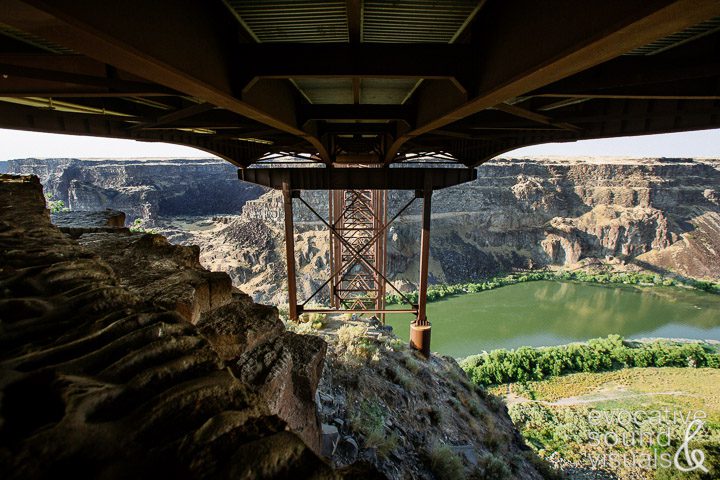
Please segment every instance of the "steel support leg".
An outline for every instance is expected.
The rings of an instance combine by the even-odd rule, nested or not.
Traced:
[[[431,205],[432,187],[428,180],[427,176],[423,193],[422,227],[420,253],[420,259],[418,307],[418,312],[416,320],[411,324],[410,341],[410,346],[415,349],[421,352],[425,357],[429,357],[430,353],[431,326],[426,315],[429,257],[430,233]]]
[[[289,318],[296,321],[298,318],[295,255],[294,232],[293,219],[292,193],[290,186],[287,182],[283,182],[283,186],[282,190],[283,194],[285,234],[286,256],[288,283],[288,306]]]

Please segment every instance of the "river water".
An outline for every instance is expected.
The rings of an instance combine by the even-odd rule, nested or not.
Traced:
[[[432,351],[458,358],[498,348],[514,348],[522,346],[551,346],[615,334],[628,338],[660,337],[720,340],[720,295],[676,287],[606,286],[591,284],[549,281],[536,281],[507,286],[483,292],[452,297],[428,304],[428,317],[432,323]],[[387,315],[387,322],[401,338],[408,340],[410,314]]]

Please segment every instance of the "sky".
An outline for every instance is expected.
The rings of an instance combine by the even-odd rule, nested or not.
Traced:
[[[133,158],[142,157],[209,158],[210,154],[193,148],[154,142],[143,142],[95,137],[52,134],[0,129],[0,160],[35,157],[36,158]],[[709,157],[720,158],[720,129],[691,132],[579,141],[568,143],[553,143],[523,148],[500,155],[505,157],[510,156],[561,155],[570,156],[617,156],[640,157]]]

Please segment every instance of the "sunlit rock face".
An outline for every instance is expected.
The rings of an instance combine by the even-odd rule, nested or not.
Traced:
[[[452,283],[469,281],[490,274],[515,268],[535,268],[549,265],[572,266],[586,259],[605,259],[697,278],[719,278],[720,269],[716,254],[720,251],[720,161],[683,159],[514,159],[491,161],[479,168],[477,181],[434,192],[430,270],[430,281]],[[235,282],[259,299],[271,302],[284,302],[284,261],[281,205],[279,192],[270,192],[246,204],[241,216],[223,219],[223,225],[213,232],[192,237],[202,247],[201,260],[213,269],[229,271]],[[298,277],[301,293],[309,295],[321,284],[326,272],[328,235],[322,224],[300,205],[296,210],[296,260],[302,272]],[[388,230],[389,273],[398,282],[416,282],[418,267],[420,206],[416,203]],[[307,201],[322,214],[326,211],[327,197],[319,192],[303,192]],[[409,192],[389,192],[390,216],[412,197]],[[260,271],[257,266],[260,259],[266,267]]]
[[[586,259],[607,259],[697,278],[720,278],[720,264],[716,261],[720,246],[720,160],[675,159],[572,158],[496,159],[478,168],[478,180],[433,193],[430,275],[431,282],[458,283],[516,268],[574,265]],[[227,272],[237,286],[258,301],[276,304],[285,302],[286,288],[281,194],[237,181],[233,167],[210,161],[133,162],[121,168],[118,161],[84,162],[73,160],[20,160],[11,162],[10,168],[38,174],[60,200],[65,191],[79,199],[81,188],[90,192],[81,203],[84,208],[100,209],[120,203],[117,207],[147,219],[175,242],[200,245],[200,262],[210,270]],[[295,208],[297,257],[300,298],[307,298],[325,281],[329,260],[328,235],[322,223],[303,205],[297,202]],[[388,270],[392,279],[410,289],[417,280],[419,241],[420,204],[416,202],[388,229]],[[307,190],[302,196],[323,218],[327,216],[327,193]],[[413,196],[411,192],[393,191],[388,193],[390,217]],[[212,215],[200,229],[166,216],[190,216],[202,211]],[[225,192],[229,187],[238,189],[231,202]],[[115,191],[112,203],[103,189]],[[327,293],[324,289],[314,299],[323,300]],[[193,201],[178,200],[194,194]],[[74,180],[84,186],[69,187]]]
[[[199,263],[199,248],[169,244],[161,235],[135,233],[112,225],[114,215],[74,215],[82,227],[75,231],[66,218],[67,235],[51,223],[38,177],[0,176],[0,399],[0,478],[295,478],[342,478],[318,457],[320,433],[314,398],[327,345],[322,340],[285,331],[275,308],[258,305],[231,285],[228,275],[206,271]]]

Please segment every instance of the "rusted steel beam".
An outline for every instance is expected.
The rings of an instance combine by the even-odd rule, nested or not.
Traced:
[[[298,314],[296,275],[295,252],[292,197],[291,186],[287,181],[282,186],[284,213],[284,227],[286,251],[286,257],[288,284],[288,312],[290,320],[298,320]]]
[[[416,322],[417,325],[429,325],[426,314],[427,292],[428,284],[429,262],[430,234],[431,204],[432,192],[431,183],[427,183],[422,192],[423,203],[422,220],[422,227],[420,251],[420,261],[418,299],[418,316]]]
[[[720,15],[720,3],[715,0],[630,0],[623,2],[614,2],[610,9],[605,1],[564,2],[563,8],[548,8],[545,3],[532,0],[511,2],[489,2],[473,26],[475,34],[472,41],[483,54],[476,57],[475,70],[482,73],[474,87],[475,93],[469,101],[459,102],[453,106],[441,105],[439,109],[418,108],[418,117],[415,128],[400,135],[386,151],[385,162],[391,163],[405,143],[422,134],[427,133],[496,105],[605,62],[654,41]],[[511,59],[506,55],[508,51],[523,52]]]
[[[302,138],[311,143],[324,161],[329,162],[329,155],[321,140],[298,127],[294,113],[277,116],[279,95],[256,95],[250,103],[239,97],[236,88],[237,80],[243,76],[238,70],[237,36],[239,27],[220,2],[200,2],[182,1],[182,9],[175,0],[159,0],[148,2],[139,0],[105,3],[99,9],[96,3],[89,0],[60,0],[52,2],[6,0],[0,10],[0,21],[28,33],[57,43],[99,61],[185,94]],[[281,102],[283,113],[291,110],[285,102]],[[290,87],[286,87],[289,96],[293,96]]]
[[[303,308],[319,291],[332,282],[331,299],[335,299],[333,303],[339,306],[343,299],[340,295],[335,295],[335,291],[342,282],[346,280],[347,274],[353,274],[347,266],[358,260],[357,264],[365,270],[364,276],[368,277],[375,273],[386,286],[389,282],[384,273],[385,265],[374,265],[374,257],[362,253],[375,243],[381,235],[386,235],[387,228],[413,203],[413,199],[397,212],[390,221],[373,233],[372,238],[363,243],[364,238],[358,239],[346,238],[336,229],[335,225],[343,221],[343,217],[352,205],[346,206],[335,222],[331,223],[322,218],[312,206],[299,197],[300,201],[326,226],[331,235],[331,242],[336,239],[340,245],[337,252],[333,254],[336,264],[331,265],[331,275],[320,287],[297,308]],[[403,293],[390,283],[390,287],[408,304],[411,303]],[[363,282],[363,291],[376,291],[380,290],[367,285],[367,277]],[[337,205],[344,204],[342,191],[337,191],[336,195],[341,199],[333,201]],[[355,304],[351,307],[363,306],[360,304]],[[339,207],[335,207],[333,211],[337,212]]]
[[[240,180],[258,184],[275,189],[281,189],[284,181],[289,181],[293,187],[302,190],[349,190],[366,189],[389,190],[420,190],[424,188],[426,176],[430,178],[432,189],[440,189],[474,180],[478,177],[475,169],[461,168],[247,168],[238,170],[238,176]]]
[[[386,190],[341,190],[331,192],[331,209],[335,200],[339,199],[345,208],[337,216],[332,219],[331,232],[337,233],[331,237],[331,249],[340,253],[334,256],[330,266],[333,273],[332,290],[333,304],[366,313],[370,309],[380,310],[384,308],[384,291],[386,266],[382,254],[387,237],[385,224],[383,220],[386,216],[384,199],[386,195]],[[346,245],[356,250],[346,252]],[[375,266],[375,271],[368,267]]]
[[[366,309],[362,311],[355,310],[351,309],[307,309],[303,308],[301,313],[325,313],[329,314],[340,313],[355,313],[359,314],[363,313],[380,314],[390,314],[401,313],[405,314],[409,313],[413,314],[417,313],[417,309],[389,309],[385,308],[381,309]]]
[[[432,185],[428,180],[422,192],[423,201],[422,224],[420,255],[419,283],[418,300],[418,310],[416,320],[410,325],[410,346],[418,351],[427,358],[430,354],[431,326],[426,314],[429,262],[430,230]]]

